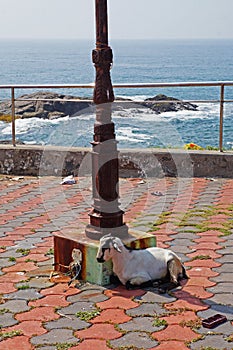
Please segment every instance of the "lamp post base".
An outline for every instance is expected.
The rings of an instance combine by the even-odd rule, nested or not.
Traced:
[[[90,224],[88,225],[87,226],[85,232],[87,237],[93,240],[97,240],[99,241],[103,236],[111,233],[112,235],[118,237],[123,240],[127,238],[129,234],[128,230],[128,226],[124,224],[123,226],[112,228],[103,228],[94,226]]]
[[[72,229],[69,233],[58,233],[54,235],[54,259],[55,271],[66,273],[70,270],[66,267],[72,262],[72,252],[74,248],[79,249],[82,253],[81,270],[78,279],[95,284],[104,286],[110,284],[110,276],[113,274],[111,261],[101,264],[97,262],[96,257],[99,246],[99,242],[95,239],[93,239],[84,234],[83,230]],[[156,246],[156,237],[152,235],[143,232],[131,230],[127,231],[127,235],[121,240],[128,246],[133,249],[143,249],[149,247]]]

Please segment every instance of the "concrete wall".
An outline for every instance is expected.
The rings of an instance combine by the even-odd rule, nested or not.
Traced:
[[[169,149],[168,150],[154,149],[130,149],[126,150],[120,150],[120,176],[131,177],[159,177],[168,176],[191,177],[220,177],[233,178],[233,152],[222,153],[215,151],[189,151]],[[14,147],[10,145],[0,145],[0,174],[15,175],[43,176],[47,175],[64,176],[71,174],[82,176],[91,173],[91,149],[87,148],[73,148],[44,146],[31,146],[25,145]]]

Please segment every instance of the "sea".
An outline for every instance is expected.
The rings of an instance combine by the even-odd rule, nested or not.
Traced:
[[[131,98],[131,106],[115,108],[112,114],[119,148],[151,148],[155,147],[170,148],[180,148],[189,143],[195,143],[204,148],[217,148],[219,144],[219,111],[220,87],[181,87],[177,88],[149,88],[113,89],[116,97]],[[233,81],[233,40],[206,40],[113,40],[110,44],[113,50],[114,59],[111,74],[113,84],[183,82],[198,82]],[[93,83],[95,78],[95,71],[91,57],[92,49],[96,47],[94,41],[78,40],[0,40],[0,85],[13,84],[86,84]],[[16,120],[16,139],[27,144],[89,147],[93,137],[93,128],[95,117],[93,109],[86,110],[74,116],[68,116],[50,120],[34,118]],[[158,95],[162,94],[184,100],[197,101],[197,111],[164,112],[158,115],[151,110],[140,107],[136,102]],[[226,150],[233,150],[233,102],[224,103],[223,145]],[[92,97],[93,89],[45,89],[51,91],[87,98]],[[11,140],[11,124],[0,121],[0,140]],[[233,101],[233,87],[225,87],[225,100]],[[4,101],[10,98],[10,91],[6,89],[0,89],[0,101]],[[16,97],[38,90],[18,89],[16,93]]]

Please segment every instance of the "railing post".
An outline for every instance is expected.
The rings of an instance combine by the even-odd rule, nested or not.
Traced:
[[[224,107],[224,84],[221,85],[220,100],[220,114],[219,131],[219,148],[220,152],[223,152],[223,123]]]
[[[15,92],[14,87],[11,87],[11,109],[12,125],[12,144],[15,148],[16,146],[16,141],[15,124]]]

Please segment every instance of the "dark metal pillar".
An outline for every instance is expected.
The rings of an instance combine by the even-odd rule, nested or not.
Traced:
[[[128,230],[123,221],[123,216],[124,212],[119,208],[119,166],[117,144],[115,137],[115,128],[111,116],[112,103],[114,100],[114,94],[111,80],[110,71],[113,60],[112,50],[108,45],[108,23],[107,0],[95,0],[96,12],[96,49],[93,50],[92,56],[96,71],[96,79],[93,100],[96,106],[96,118],[94,126],[94,139],[92,143],[92,178],[93,200],[93,209],[90,214],[90,223],[86,229],[86,233],[90,238],[98,239],[103,235],[111,232],[115,235],[122,237],[127,236]]]

